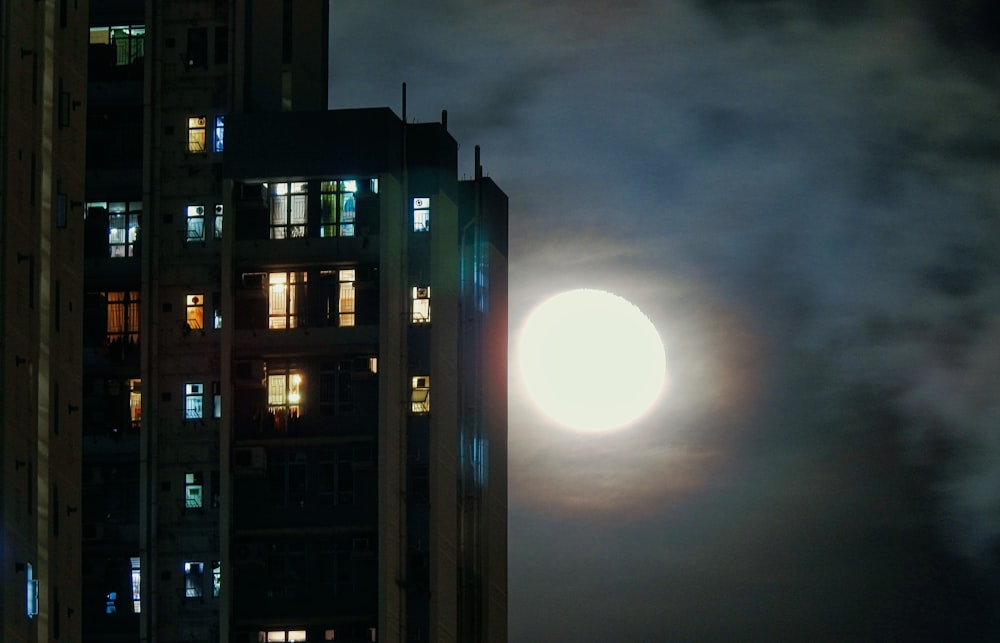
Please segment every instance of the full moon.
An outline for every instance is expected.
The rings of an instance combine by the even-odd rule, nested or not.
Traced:
[[[667,377],[663,343],[652,322],[635,306],[625,299],[605,291],[579,288],[556,295],[539,304],[528,316],[521,331],[518,356],[527,391],[542,411],[562,426],[582,431],[599,432],[621,428],[638,419],[648,411],[664,389]]]

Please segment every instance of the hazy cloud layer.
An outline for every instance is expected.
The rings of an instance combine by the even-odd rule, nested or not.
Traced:
[[[672,390],[652,416],[625,434],[583,438],[560,432],[535,412],[511,371],[512,640],[643,640],[669,630],[671,640],[973,640],[999,631],[987,605],[997,598],[1000,549],[1000,189],[1000,79],[995,10],[986,2],[929,2],[914,10],[894,1],[806,2],[703,0],[699,2],[435,2],[416,5],[350,0],[334,7],[333,105],[399,104],[399,82],[408,81],[410,117],[435,121],[444,107],[469,175],[472,145],[482,144],[484,167],[511,196],[511,329],[515,332],[532,305],[565,287],[604,287],[632,300],[662,329],[671,364]]]

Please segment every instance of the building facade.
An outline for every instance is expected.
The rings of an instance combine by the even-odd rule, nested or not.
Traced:
[[[473,180],[457,180],[457,145],[443,123],[408,124],[387,108],[326,111],[326,68],[328,6],[326,1],[100,2],[91,3],[84,306],[83,639],[89,641],[506,641],[506,196],[481,170],[477,154]]]
[[[82,232],[84,141],[86,110],[86,2],[64,3],[11,0],[0,6],[0,237],[0,481],[3,490],[0,502],[0,639],[9,642],[68,641],[80,639],[80,447],[82,290]]]

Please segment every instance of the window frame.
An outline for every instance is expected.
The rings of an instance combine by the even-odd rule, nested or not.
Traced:
[[[185,472],[184,491],[184,505],[186,510],[197,509],[204,509],[204,483],[202,471]]]
[[[287,330],[305,326],[307,318],[307,307],[306,290],[308,282],[308,273],[304,271],[275,271],[267,273],[267,300],[268,330]]]
[[[185,295],[185,312],[186,310],[185,320],[188,330],[204,330],[205,302],[205,297],[204,293],[190,293]]]
[[[270,501],[279,507],[292,507],[301,506],[308,496],[308,458],[305,451],[288,451],[269,454],[267,464],[267,491]]]
[[[141,379],[135,378],[127,379],[128,384],[130,425],[133,431],[138,431],[141,425],[142,413]]]
[[[218,154],[224,152],[224,143],[225,115],[215,115],[213,121],[213,152]]]
[[[430,232],[431,218],[431,198],[428,196],[424,197],[412,197],[412,232],[423,233]]]
[[[356,205],[359,192],[358,179],[346,179],[344,180],[325,180],[320,182],[320,192],[321,216],[319,233],[321,238],[340,237],[351,237],[356,236],[357,230]]]
[[[204,384],[200,382],[186,382],[184,385],[184,420],[204,420]]]
[[[183,567],[185,586],[185,599],[199,598],[203,598],[204,594],[204,561],[183,561]]]
[[[187,137],[186,150],[188,154],[204,155],[208,152],[207,137],[207,117],[204,115],[187,116]]]
[[[130,344],[138,344],[140,337],[140,291],[104,291],[103,295],[106,303],[106,340],[110,345],[118,341]],[[122,299],[112,299],[113,296],[120,296]],[[120,311],[120,313],[113,315],[113,311]]]
[[[145,25],[114,25],[90,27],[88,43],[92,45],[110,45],[115,47],[115,66],[127,66],[144,56],[144,43],[146,30]],[[103,39],[100,34],[104,34]]]
[[[413,286],[411,290],[411,323],[416,324],[429,324],[431,321],[431,288],[429,284],[425,286]]]
[[[357,270],[352,268],[338,270],[338,327],[355,327],[357,320],[357,291],[356,282]]]
[[[269,211],[269,239],[274,240],[280,240],[306,237],[309,217],[309,187],[307,182],[299,181],[285,181],[287,182],[266,183]]]
[[[272,372],[268,372],[266,378],[266,391],[268,412],[272,418],[272,428],[275,432],[284,433],[288,431],[291,423],[302,416],[302,392],[305,380],[301,371],[294,369],[288,369]]]
[[[430,401],[430,375],[417,375],[411,376],[410,413],[416,415],[424,415],[430,413],[431,408]]]
[[[86,205],[88,212],[91,207],[100,207],[106,210],[108,218],[108,257],[113,258],[127,258],[137,256],[138,245],[141,228],[142,201],[125,201],[104,201],[88,202]],[[116,219],[120,219],[120,225],[116,225]],[[120,206],[121,210],[113,209]],[[138,209],[134,209],[137,205]]]
[[[188,204],[185,208],[185,242],[205,242],[205,206],[202,204]]]
[[[223,204],[215,204],[214,208],[213,229],[212,227],[213,239],[218,240],[222,240],[223,230],[223,221],[224,223],[223,212],[224,207]]]

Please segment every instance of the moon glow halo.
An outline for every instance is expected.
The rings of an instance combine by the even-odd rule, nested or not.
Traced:
[[[557,294],[538,305],[528,316],[521,331],[518,356],[525,385],[529,394],[545,414],[564,427],[586,432],[603,432],[622,428],[644,415],[659,397],[667,382],[666,360],[662,341],[653,324],[638,308],[625,299],[605,291],[589,289],[578,289]]]

